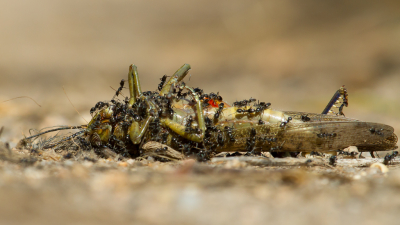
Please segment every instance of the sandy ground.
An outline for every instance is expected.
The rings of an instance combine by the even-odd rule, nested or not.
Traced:
[[[385,123],[394,127],[396,135],[400,136],[400,19],[400,4],[396,1],[324,1],[308,0],[300,2],[292,0],[274,1],[193,1],[189,2],[171,1],[51,1],[47,0],[31,1],[22,0],[0,2],[0,127],[4,127],[0,141],[9,144],[12,149],[29,130],[58,125],[72,125],[85,124],[90,118],[89,109],[98,101],[111,99],[121,79],[126,79],[129,65],[134,62],[138,67],[143,90],[155,90],[162,75],[171,75],[184,63],[192,64],[192,69],[186,82],[191,86],[203,88],[207,92],[219,92],[228,103],[251,97],[272,103],[274,109],[320,113],[332,95],[343,84],[349,91],[349,108],[345,109],[346,116],[366,121]],[[7,224],[53,224],[57,222],[87,224],[135,221],[142,224],[175,223],[185,224],[224,223],[241,224],[294,222],[298,224],[381,223],[396,224],[396,213],[400,207],[398,193],[400,174],[396,166],[390,166],[386,175],[363,168],[263,168],[246,165],[215,165],[211,162],[190,164],[186,161],[177,163],[132,162],[122,166],[119,161],[99,159],[94,163],[83,159],[64,159],[59,155],[48,158],[32,155],[37,160],[20,162],[20,157],[27,157],[32,153],[10,150],[19,160],[10,160],[8,155],[0,160],[0,222]],[[20,96],[27,96],[34,99],[41,107],[27,98],[4,101]],[[66,94],[80,114],[71,105]]]

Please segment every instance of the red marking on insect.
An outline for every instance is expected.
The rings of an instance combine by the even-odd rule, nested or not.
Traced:
[[[217,102],[212,99],[210,99],[208,103],[210,104],[210,106],[214,107],[218,107],[220,106],[216,103]]]

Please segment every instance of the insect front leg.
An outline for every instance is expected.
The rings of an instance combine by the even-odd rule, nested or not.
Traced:
[[[151,116],[149,116],[144,122],[141,126],[140,126],[139,122],[135,121],[133,121],[129,128],[128,133],[129,131],[129,137],[133,144],[138,144],[140,143],[143,136],[147,130],[151,121],[152,121],[153,117]]]
[[[182,125],[175,121],[168,118],[164,118],[160,121],[176,133],[181,136],[189,140],[196,142],[201,142],[203,141],[206,128],[205,123],[204,117],[204,113],[202,109],[202,105],[200,100],[198,96],[194,91],[193,89],[189,87],[184,87],[191,91],[193,97],[195,102],[195,107],[198,125],[199,130],[200,132],[199,133],[195,133],[187,132],[186,126]]]
[[[170,93],[171,89],[174,85],[175,84],[179,82],[186,76],[188,72],[191,68],[189,64],[184,64],[181,68],[176,71],[173,76],[172,76],[161,90],[159,95],[162,96],[166,95],[166,94]]]

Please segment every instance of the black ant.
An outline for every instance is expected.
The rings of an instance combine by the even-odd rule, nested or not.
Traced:
[[[97,103],[96,104],[95,106],[91,108],[90,113],[91,114],[92,114],[97,110],[103,108],[104,106],[108,106],[108,103],[102,102],[101,101]]]
[[[357,157],[355,156],[359,153],[355,151],[351,152],[346,152],[342,150],[339,150],[338,153],[340,155],[348,156],[355,157]]]
[[[321,156],[322,158],[323,155],[324,154],[316,151],[311,151],[310,154],[310,156],[314,155],[317,156]]]
[[[246,141],[246,151],[251,154],[254,149],[256,142],[256,131],[253,127],[250,132],[250,136],[249,137]]]
[[[301,120],[304,122],[309,122],[311,119],[307,116],[309,115],[301,115]]]
[[[90,110],[90,114],[92,115],[97,109],[94,107],[93,106]]]
[[[383,164],[387,165],[390,164],[393,159],[398,155],[398,151],[393,151],[392,154],[390,154],[388,153],[384,158]]]
[[[169,76],[164,75],[161,79],[160,77],[161,82],[158,86],[158,90],[161,91],[166,81],[166,78]]]
[[[225,128],[224,128],[227,133],[227,134],[229,138],[230,143],[231,142],[235,142],[235,138],[233,134],[232,133],[233,129],[231,127],[225,126]]]
[[[218,94],[216,94],[212,92],[212,93],[209,94],[209,98],[213,100],[214,100],[222,101],[223,99],[222,100],[222,96],[219,95],[219,92],[216,93]]]
[[[223,133],[219,133],[217,137],[217,141],[219,146],[223,146],[224,144],[224,138],[222,134]]]
[[[337,157],[332,155],[329,159],[329,164],[333,166],[335,166],[337,161]]]
[[[237,109],[237,112],[240,113],[247,113],[245,112],[249,113],[253,113],[257,111],[256,110],[250,107],[250,108],[246,110],[244,109]]]
[[[259,106],[256,108],[256,113],[259,113],[267,109],[268,109],[268,107],[272,104],[270,103],[261,102],[255,106]]]
[[[195,93],[196,93],[200,96],[204,95],[203,94],[203,90],[197,87],[198,88],[195,88],[193,89]]]
[[[370,134],[373,134],[383,136],[383,132],[382,134],[383,129],[380,129],[372,128],[368,130],[372,133]]]
[[[224,107],[224,103],[220,103],[219,106],[219,108],[218,109],[214,115],[214,119],[216,119],[217,120],[222,112],[222,111]]]
[[[277,142],[277,138],[273,137],[275,138],[261,137],[259,137],[259,140],[266,142]]]
[[[248,102],[249,104],[248,100],[244,100],[240,101],[237,101],[233,103],[233,106],[239,107],[243,107],[247,106]]]
[[[331,137],[335,137],[338,135],[335,133],[321,133],[317,134],[317,137],[322,138]]]
[[[282,146],[274,146],[276,147],[272,147],[270,148],[270,152],[273,152],[278,151],[282,149]]]
[[[287,120],[287,121],[282,122],[280,125],[280,127],[286,127],[286,126],[292,119],[292,117],[288,117]]]
[[[190,115],[187,119],[186,125],[185,132],[190,132],[194,129],[191,128],[193,120],[193,117],[191,116]]]
[[[179,87],[178,86],[178,91],[176,97],[178,99],[182,99],[186,97],[188,93],[182,93],[183,89],[184,91],[185,84],[183,81]]]
[[[120,83],[120,86],[116,92],[115,96],[116,94],[117,98],[118,96],[121,92],[124,86],[125,81],[123,78]]]

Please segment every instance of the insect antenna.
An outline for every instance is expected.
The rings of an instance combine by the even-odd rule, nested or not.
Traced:
[[[3,101],[3,102],[7,102],[13,100],[21,98],[26,98],[30,99],[34,102],[36,102],[34,103],[40,107],[41,107],[41,105],[37,103],[34,99],[28,96],[20,96],[18,97],[17,97]]]
[[[74,129],[80,129],[85,128],[88,126],[86,125],[81,125],[79,126],[73,126],[61,127],[54,129],[48,130],[35,135],[29,136],[31,137],[27,137],[24,139],[31,139],[47,133],[48,133],[61,130]]]

